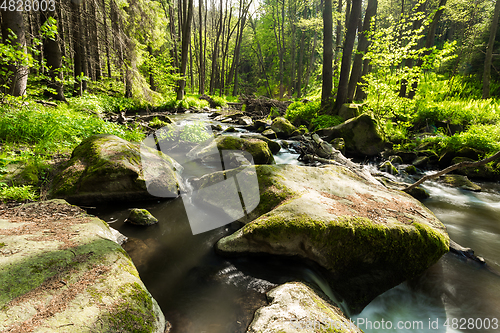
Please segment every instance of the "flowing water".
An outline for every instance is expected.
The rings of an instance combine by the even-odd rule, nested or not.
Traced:
[[[236,223],[193,236],[186,214],[185,203],[179,199],[123,206],[103,207],[90,211],[131,239],[123,246],[132,258],[144,282],[173,326],[172,333],[232,333],[245,332],[255,310],[266,304],[265,293],[273,287],[288,281],[302,280],[318,285],[328,296],[335,297],[320,272],[305,264],[282,258],[242,258],[226,259],[215,254],[214,245],[220,238],[233,232],[239,227]],[[417,280],[401,284],[376,298],[359,314],[351,318],[366,332],[500,332],[500,276],[494,273],[500,271],[500,186],[495,184],[483,184],[485,191],[477,194],[430,183],[426,187],[432,196],[424,202],[447,227],[451,238],[465,247],[470,247],[487,261],[488,269],[470,260],[451,254],[446,255]],[[160,220],[158,224],[143,228],[124,223],[130,208],[146,208]],[[275,158],[277,163],[297,163],[297,154],[290,150],[283,149]],[[193,120],[208,121],[207,115],[200,114],[175,116],[175,121],[187,123]],[[476,329],[479,325],[490,326],[489,330]]]

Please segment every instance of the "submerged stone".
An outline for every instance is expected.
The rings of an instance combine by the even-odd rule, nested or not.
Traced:
[[[126,221],[132,224],[137,225],[147,226],[152,225],[158,223],[158,219],[153,216],[148,210],[144,209],[133,208],[130,212],[130,213]]]

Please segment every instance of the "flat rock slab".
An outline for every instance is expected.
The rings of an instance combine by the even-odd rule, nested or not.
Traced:
[[[362,332],[355,324],[345,317],[340,309],[322,297],[310,287],[300,282],[292,282],[280,286],[266,293],[270,304],[256,311],[253,322],[249,326],[247,333],[273,333],[277,332],[284,333],[325,333],[329,332],[348,333],[358,333]]]
[[[346,168],[335,166],[320,168],[285,165],[256,167],[259,183],[260,201],[257,207],[249,216],[252,221],[233,234],[222,239],[215,245],[219,253],[230,256],[254,254],[264,254],[294,256],[317,263],[329,272],[333,285],[346,300],[354,312],[359,311],[376,296],[404,281],[419,275],[438,260],[449,249],[449,239],[444,226],[426,207],[406,193],[366,182]],[[199,179],[203,186],[210,186],[211,180],[217,179],[216,173]]]
[[[163,313],[142,282],[136,269],[130,258],[122,248],[115,242],[116,238],[105,222],[97,218],[87,215],[79,208],[68,204],[62,200],[51,200],[0,211],[0,332],[153,332],[164,333],[169,325],[165,320]]]

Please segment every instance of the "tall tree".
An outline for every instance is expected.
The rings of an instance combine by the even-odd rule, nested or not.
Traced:
[[[193,0],[183,0],[185,6],[187,1],[187,13],[185,13],[183,20],[182,30],[181,49],[181,58],[180,75],[183,77],[178,81],[177,100],[181,100],[184,98],[186,81],[185,77],[187,65],[188,57],[188,48],[190,43],[191,33],[191,23],[193,15]]]
[[[2,23],[1,28],[2,32],[3,42],[11,44],[19,52],[19,56],[16,57],[16,61],[8,66],[8,70],[10,74],[9,81],[9,94],[16,96],[23,96],[26,92],[28,75],[29,71],[26,63],[27,53],[27,47],[26,36],[24,26],[24,19],[22,11],[9,11],[7,7],[6,11],[2,9],[1,13]]]
[[[342,59],[339,82],[337,93],[337,97],[333,108],[332,113],[337,113],[342,105],[347,102],[349,77],[351,64],[351,58],[355,40],[359,17],[361,13],[361,4],[362,0],[352,0],[352,2],[347,28],[343,50]]]
[[[82,34],[82,30],[80,6],[80,2],[76,0],[72,0],[71,3],[72,18],[73,46],[73,52],[74,74],[75,82],[74,89],[77,95],[81,96],[84,90],[83,81],[81,77],[83,73],[84,51],[83,41]]]
[[[362,29],[358,35],[358,43],[357,52],[354,58],[351,74],[348,87],[348,93],[347,100],[352,101],[360,79],[362,72],[363,57],[368,48],[369,42],[366,34],[370,31],[370,27],[372,19],[376,14],[378,4],[378,0],[368,0],[368,3],[365,15]]]
[[[489,98],[490,94],[490,89],[491,67],[492,63],[493,47],[495,42],[496,34],[498,28],[500,9],[500,0],[496,0],[493,17],[491,23],[489,39],[486,51],[484,66],[483,79],[482,94],[482,98],[485,99]]]
[[[332,4],[332,0],[324,0],[323,19],[323,31],[324,29],[323,38],[323,60],[322,83],[322,90],[321,105],[324,109],[328,104],[332,93],[333,83],[333,69],[332,65],[333,59],[333,14],[332,12],[333,8]]]
[[[50,95],[57,100],[66,101],[64,94],[63,87],[62,59],[61,44],[61,40],[59,34],[51,36],[45,36],[43,43],[43,48],[46,59],[46,63],[49,73],[50,80],[48,84],[49,88],[53,89],[56,93],[49,92]],[[51,25],[56,23],[57,17],[55,11],[40,11],[42,25],[47,24]]]

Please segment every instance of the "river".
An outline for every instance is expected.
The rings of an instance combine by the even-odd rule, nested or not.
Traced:
[[[218,239],[235,231],[237,226],[229,225],[197,235],[192,235],[183,201],[179,198],[174,200],[98,208],[90,211],[131,239],[124,246],[132,258],[147,288],[158,302],[173,327],[172,333],[234,333],[245,332],[255,310],[266,304],[265,293],[273,287],[288,281],[303,280],[319,285],[328,294],[332,294],[321,274],[308,266],[280,258],[241,258],[228,260],[215,254],[213,247]],[[491,271],[500,272],[500,186],[496,184],[482,184],[485,191],[478,193],[454,189],[431,182],[424,186],[432,196],[423,202],[447,226],[450,237],[463,246],[473,248],[477,255],[482,256],[491,270],[452,254],[447,254],[416,281],[406,282],[384,293],[371,302],[360,314],[353,316],[352,320],[366,332],[492,332],[500,331],[500,277]],[[124,223],[130,208],[146,208],[160,220],[158,224],[145,228],[141,228]],[[296,163],[297,154],[284,150],[274,157],[278,163]],[[188,122],[192,120],[208,121],[206,114],[178,115],[176,121]],[[484,326],[489,325],[490,330],[477,329],[478,325]],[[498,329],[494,329],[496,320]]]

